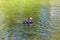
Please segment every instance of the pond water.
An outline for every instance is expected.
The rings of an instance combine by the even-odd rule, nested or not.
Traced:
[[[8,30],[8,26],[7,29],[2,28],[2,30],[0,30],[0,40],[50,40],[51,39],[51,37],[54,33],[56,33],[57,31],[59,31],[58,28],[60,26],[58,25],[58,21],[60,21],[59,19],[60,17],[58,17],[58,14],[59,14],[58,11],[60,9],[57,6],[52,6],[50,8],[51,11],[49,11],[48,7],[43,5],[43,6],[41,6],[41,11],[40,11],[42,16],[41,17],[39,16],[39,20],[37,21],[37,23],[34,23],[34,25],[33,25],[34,27],[32,27],[32,29],[31,28],[29,32],[28,31],[29,29],[28,28],[25,28],[26,30],[24,30],[23,31],[21,29],[24,29],[19,27],[25,27],[25,26],[23,26],[21,23],[24,21],[23,18],[21,16],[22,19],[21,22],[20,22],[20,20],[17,20],[18,21],[17,24],[15,25],[15,28],[10,28],[10,29],[14,29],[12,31],[8,32],[7,31],[6,32],[4,30]],[[2,19],[3,17],[2,17],[3,14],[2,13],[0,13],[0,21],[2,21]],[[28,32],[27,34],[26,32]],[[31,33],[30,35],[29,33]],[[34,34],[35,32],[36,34]],[[24,31],[26,31],[24,32]],[[19,22],[20,22],[20,23]],[[19,29],[18,29],[19,28]]]

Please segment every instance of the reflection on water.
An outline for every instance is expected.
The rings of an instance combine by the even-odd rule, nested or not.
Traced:
[[[3,28],[1,31],[0,29],[0,35],[1,33],[0,38],[0,40],[33,40],[31,39],[36,40],[40,40],[38,39],[42,40],[50,40],[51,38],[50,39],[51,35],[52,35],[56,32],[60,30],[58,30],[59,24],[58,26],[58,21],[60,21],[59,19],[60,17],[58,17],[59,11],[58,13],[59,8],[56,6],[51,6],[50,9],[46,6],[41,6],[41,12],[42,16],[38,18],[40,18],[39,22],[38,20],[38,25],[36,22],[36,26],[37,25],[35,30],[33,31],[37,30],[38,31],[38,35],[36,35],[36,37],[37,39],[31,38],[33,39],[29,38],[28,38],[30,35],[30,33],[29,36],[28,35],[28,34],[24,34],[20,29],[18,31],[19,26],[20,25],[18,25],[18,27],[17,27],[11,32],[6,32],[2,30],[5,29],[3,30],[8,30]],[[2,20],[2,14],[0,12],[0,21],[1,19],[0,23]],[[25,36],[23,39],[22,35]],[[21,23],[17,23],[19,24],[20,24]],[[14,25],[16,26],[17,26],[17,25]],[[52,11],[49,11],[50,10]],[[49,12],[50,12],[50,13],[49,14]],[[27,30],[28,30],[28,29],[27,28]],[[5,33],[4,34],[4,32],[5,32]],[[27,36],[27,37],[26,37],[26,36]]]

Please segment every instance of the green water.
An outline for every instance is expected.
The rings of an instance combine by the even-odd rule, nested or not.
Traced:
[[[37,0],[19,0],[21,1],[17,0],[10,0],[12,1],[8,0],[3,1],[5,2],[0,3],[0,40],[59,40],[60,39],[59,36],[60,38],[59,31],[60,33],[59,29],[60,30],[59,26],[60,27],[59,23],[60,23],[59,17],[60,18],[58,15],[59,14],[58,11],[55,10],[60,10],[59,8],[55,6],[53,7],[49,4],[50,3],[46,1],[48,0],[44,1],[39,2],[41,1],[39,0],[35,1]],[[31,17],[33,18],[33,25],[31,29],[28,29],[29,26],[25,25],[22,24],[23,21],[27,18],[28,18]],[[55,9],[51,9],[51,7],[53,8]],[[41,3],[44,2],[46,3]]]

